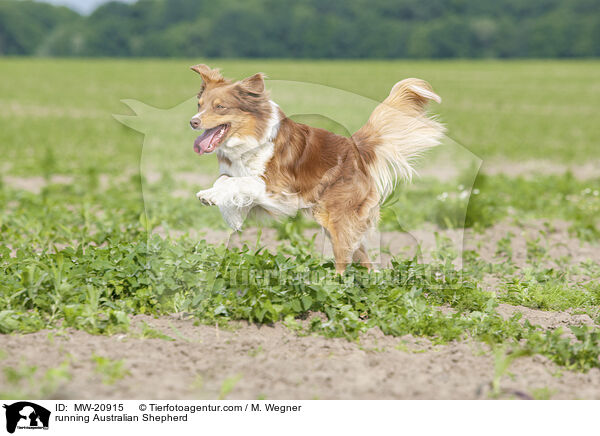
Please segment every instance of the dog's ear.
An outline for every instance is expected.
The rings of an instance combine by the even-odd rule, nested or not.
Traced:
[[[194,71],[201,75],[202,79],[205,84],[214,84],[222,82],[225,82],[225,80],[218,69],[212,69],[204,64],[199,64],[191,67],[190,68]]]
[[[265,75],[262,73],[257,73],[253,75],[238,82],[241,88],[248,92],[252,94],[262,94],[265,90],[265,86],[264,81]]]

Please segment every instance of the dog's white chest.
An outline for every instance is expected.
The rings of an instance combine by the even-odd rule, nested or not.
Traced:
[[[232,150],[228,147],[223,147],[217,150],[218,155],[221,159],[219,165],[220,173],[228,175],[232,177],[262,176],[266,169],[267,164],[272,157],[274,152],[274,145],[271,141],[263,144],[241,144],[235,145],[236,149]]]
[[[249,211],[254,207],[258,206],[275,215],[294,216],[300,208],[306,207],[296,194],[272,194],[267,191],[263,177],[268,163],[273,156],[275,146],[273,141],[277,133],[278,125],[277,109],[273,102],[273,112],[266,137],[259,141],[251,137],[240,138],[236,137],[231,138],[222,144],[217,150],[221,175],[212,188],[197,193],[198,198],[205,203],[218,206],[225,221],[235,230],[240,230]]]

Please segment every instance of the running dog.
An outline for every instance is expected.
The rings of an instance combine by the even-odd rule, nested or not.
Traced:
[[[424,80],[409,78],[396,83],[388,96],[373,112],[365,125],[349,138],[296,122],[286,116],[265,90],[264,76],[261,72],[240,81],[228,80],[217,70],[202,64],[190,68],[202,77],[203,84],[198,96],[198,110],[189,123],[193,129],[205,131],[194,141],[194,151],[200,155],[216,151],[220,174],[212,188],[198,192],[197,196],[203,204],[218,206],[224,219],[233,230],[240,230],[247,213],[257,206],[276,216],[294,216],[300,209],[307,209],[325,230],[332,243],[337,273],[342,273],[351,261],[359,262],[368,268],[372,267],[365,245],[365,236],[368,230],[377,225],[380,205],[393,190],[399,180],[410,181],[414,173],[414,160],[427,150],[439,144],[445,128],[425,112],[429,99],[441,104],[441,99]]]

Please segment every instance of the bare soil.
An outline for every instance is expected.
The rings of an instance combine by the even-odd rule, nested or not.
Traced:
[[[72,183],[74,179],[72,176],[64,175],[52,175],[48,181],[46,178],[40,176],[28,177],[6,176],[2,176],[2,181],[13,188],[28,191],[39,195],[41,191],[49,182],[53,184],[68,184]]]
[[[494,175],[503,174],[511,177],[522,176],[526,178],[532,178],[539,174],[546,175],[561,175],[568,171],[572,173],[574,177],[580,180],[597,179],[600,175],[600,161],[596,160],[591,160],[587,162],[575,164],[563,164],[546,160],[530,160],[518,162],[505,160],[506,161],[497,160],[484,161],[481,168],[482,172],[488,175]]]
[[[155,319],[145,316],[135,316],[134,324],[143,321],[175,340],[142,339],[133,334],[108,337],[90,335],[80,331],[69,331],[49,337],[48,330],[32,334],[1,336],[1,347],[7,355],[2,366],[37,365],[39,373],[66,360],[70,362],[71,380],[60,385],[51,398],[76,399],[108,398],[115,399],[143,398],[162,399],[170,398],[289,399],[466,399],[550,397],[554,399],[600,399],[600,370],[595,369],[586,374],[564,371],[540,356],[517,359],[510,368],[510,373],[501,378],[499,395],[494,396],[490,384],[494,377],[494,360],[488,351],[475,343],[464,342],[433,346],[429,341],[411,337],[393,338],[373,329],[357,343],[318,336],[299,336],[282,325],[262,326],[243,324],[233,331],[226,331],[173,317]],[[103,383],[103,376],[96,371],[92,355],[124,360],[125,376],[111,384]],[[229,392],[223,390],[224,384],[234,385]],[[35,384],[28,389],[35,391]]]
[[[539,175],[562,175],[567,172],[571,172],[576,179],[582,180],[597,179],[600,175],[600,162],[596,159],[587,162],[567,164],[541,159],[521,161],[511,161],[494,158],[486,160],[481,163],[480,172],[487,175],[505,175],[511,177],[522,177],[526,179],[530,179]],[[459,162],[455,162],[451,165],[448,165],[444,157],[430,160],[424,159],[418,167],[418,173],[421,177],[434,178],[444,182],[450,182],[457,179],[465,169]]]

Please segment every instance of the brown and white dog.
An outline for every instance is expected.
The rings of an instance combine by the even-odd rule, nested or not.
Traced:
[[[309,209],[318,223],[323,226],[332,243],[337,272],[342,273],[350,261],[356,261],[367,267],[371,267],[364,240],[368,230],[378,223],[379,206],[393,190],[398,180],[409,181],[414,173],[413,160],[426,150],[440,143],[444,127],[425,113],[427,100],[442,101],[426,81],[412,78],[398,82],[383,103],[376,107],[366,124],[350,138],[337,135],[325,130],[297,123],[287,117],[271,99],[265,89],[264,76],[260,73],[236,82],[225,79],[217,70],[201,64],[190,68],[202,76],[203,86],[198,95],[198,112],[189,122],[194,130],[206,129],[194,142],[194,150],[200,155],[216,151],[221,174],[212,188],[198,192],[197,197],[205,204],[218,206],[225,220],[232,229],[239,230],[249,210],[257,206],[276,216],[293,216],[301,209]]]

